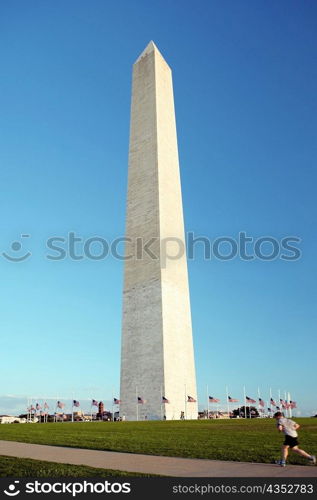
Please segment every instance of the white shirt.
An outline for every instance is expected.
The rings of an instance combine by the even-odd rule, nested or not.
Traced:
[[[284,434],[292,437],[296,437],[299,435],[298,434],[295,428],[296,423],[293,421],[284,417],[281,417],[277,422],[278,427],[280,424],[283,428],[283,430]]]

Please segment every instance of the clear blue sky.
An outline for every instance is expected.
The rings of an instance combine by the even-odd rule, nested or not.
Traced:
[[[1,338],[0,395],[36,395],[111,400],[112,390],[119,395],[121,307],[123,264],[115,259],[52,262],[45,259],[45,240],[52,235],[65,236],[70,230],[85,238],[98,235],[110,240],[124,233],[131,76],[131,65],[152,38],[173,70],[186,230],[213,239],[221,235],[236,238],[240,230],[254,237],[269,235],[278,239],[292,234],[301,238],[302,259],[292,263],[278,259],[271,262],[203,260],[201,252],[189,266],[194,338],[199,398],[203,407],[208,383],[210,395],[224,399],[226,384],[232,397],[241,398],[244,384],[248,395],[256,398],[258,385],[265,400],[270,386],[276,398],[278,389],[290,391],[303,414],[317,413],[316,378],[316,107],[316,38],[317,6],[314,0],[278,2],[274,0],[137,1],[77,0],[3,2],[0,9],[1,75],[0,83],[1,251],[20,256],[28,249],[33,255],[22,263],[13,263],[0,256],[1,282]],[[11,242],[23,242],[23,250],[12,251]],[[6,398],[1,400],[0,412],[9,411]],[[32,235],[21,240],[20,234]]]

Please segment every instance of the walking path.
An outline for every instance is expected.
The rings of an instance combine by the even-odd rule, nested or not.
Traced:
[[[115,452],[51,446],[0,440],[0,455],[9,456],[69,464],[83,465],[100,468],[140,473],[157,474],[166,476],[183,477],[292,477],[317,477],[317,466],[297,466],[291,465],[283,468],[273,464],[238,462],[158,456]]]

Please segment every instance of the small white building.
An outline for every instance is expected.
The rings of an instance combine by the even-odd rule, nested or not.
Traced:
[[[0,415],[0,423],[3,424],[20,423],[26,423],[26,420],[27,419],[14,416],[4,415]]]

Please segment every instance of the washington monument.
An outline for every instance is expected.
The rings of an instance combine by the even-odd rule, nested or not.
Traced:
[[[150,42],[134,64],[133,69],[126,224],[126,235],[121,363],[120,416],[124,415],[127,420],[197,418],[197,397],[185,242],[183,215],[171,70],[153,42]]]

